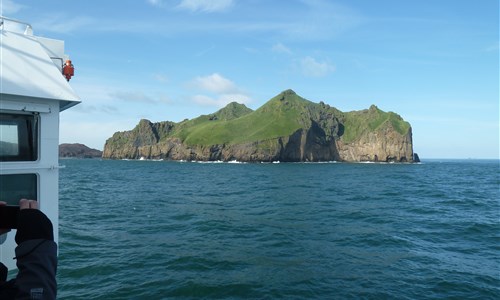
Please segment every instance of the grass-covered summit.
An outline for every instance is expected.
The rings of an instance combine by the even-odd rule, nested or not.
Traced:
[[[289,135],[302,127],[307,126],[310,122],[310,111],[316,104],[302,98],[290,90],[287,90],[268,101],[265,105],[254,111],[250,110],[241,104],[232,103],[214,114],[215,116],[223,114],[226,114],[227,110],[234,110],[237,105],[242,106],[236,110],[240,113],[238,117],[226,119],[204,116],[194,119],[196,124],[191,121],[185,121],[190,125],[179,129],[173,136],[179,137],[186,143],[190,145],[236,144],[270,139]]]
[[[411,144],[411,126],[398,115],[392,112],[383,112],[374,105],[370,109],[345,113],[322,102],[315,103],[301,97],[291,90],[286,90],[271,99],[261,107],[254,111],[244,105],[233,102],[215,113],[176,123],[167,121],[156,123],[143,120],[131,131],[115,133],[106,143],[103,157],[112,158],[154,158],[200,160],[219,160],[266,161],[271,160],[298,161],[343,160],[349,161],[370,160],[388,160],[411,161],[413,156]],[[358,154],[357,148],[365,148],[367,143],[372,145]]]

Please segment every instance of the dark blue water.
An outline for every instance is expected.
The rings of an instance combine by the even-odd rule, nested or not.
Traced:
[[[199,298],[216,299],[231,298],[274,299],[425,299],[438,298],[461,299],[500,299],[500,174],[499,161],[427,161],[421,164],[216,164],[138,161],[63,160],[65,167],[60,173],[60,228],[59,295],[61,299],[138,299]]]

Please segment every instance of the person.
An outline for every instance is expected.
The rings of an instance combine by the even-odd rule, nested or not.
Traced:
[[[21,199],[19,203],[20,209],[18,217],[18,226],[15,238],[17,245],[15,252],[16,264],[18,268],[18,273],[15,278],[7,281],[7,268],[0,262],[0,299],[56,299],[57,291],[56,275],[57,265],[57,246],[54,240],[52,223],[45,214],[38,209],[38,202],[34,200]],[[0,235],[9,231],[8,229],[0,229]],[[6,205],[6,202],[0,202],[0,205]]]

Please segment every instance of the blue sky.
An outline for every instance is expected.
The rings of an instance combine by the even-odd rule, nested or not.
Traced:
[[[179,121],[214,112],[231,101],[237,101],[255,109],[280,92],[290,88],[303,97],[314,102],[323,101],[343,111],[367,109],[373,103],[383,110],[396,112],[412,124],[414,151],[424,158],[499,158],[499,0],[423,0],[417,1],[371,0],[144,0],[70,1],[0,0],[1,15],[32,23],[35,35],[65,40],[65,47],[76,68],[76,76],[69,82],[82,99],[81,104],[61,114],[61,142],[78,142],[102,150],[106,139],[117,131],[131,130],[143,117],[152,121]]]

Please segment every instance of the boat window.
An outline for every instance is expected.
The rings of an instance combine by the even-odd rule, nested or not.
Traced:
[[[7,205],[18,205],[20,199],[24,198],[33,200],[37,200],[37,174],[9,174],[7,175],[0,175],[0,201],[7,202]]]
[[[38,158],[38,115],[0,113],[0,161],[36,161]]]

